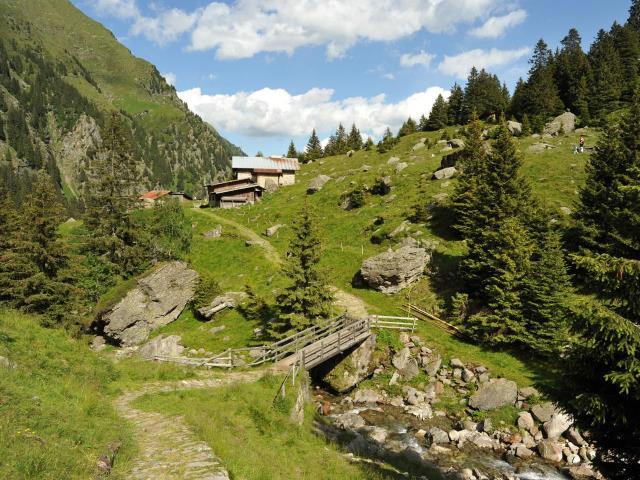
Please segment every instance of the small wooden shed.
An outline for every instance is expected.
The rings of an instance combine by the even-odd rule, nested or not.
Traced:
[[[214,184],[206,185],[207,194],[209,201],[209,206],[216,208],[232,208],[248,204],[252,204],[260,200],[265,189],[257,183],[253,182],[251,178],[242,178]]]

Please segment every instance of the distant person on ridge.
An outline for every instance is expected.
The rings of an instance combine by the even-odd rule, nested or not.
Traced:
[[[584,153],[585,138],[581,134],[579,141],[579,149],[580,153]]]

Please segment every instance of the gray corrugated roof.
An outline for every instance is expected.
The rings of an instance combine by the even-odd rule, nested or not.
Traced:
[[[299,167],[298,159],[294,159],[282,157],[242,157],[234,156],[232,159],[232,168],[237,169],[268,169],[291,170],[299,170],[300,166]]]

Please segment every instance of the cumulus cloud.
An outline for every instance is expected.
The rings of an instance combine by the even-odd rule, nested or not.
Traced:
[[[249,58],[261,52],[292,53],[299,47],[313,45],[325,45],[328,58],[338,58],[359,41],[394,41],[423,30],[433,33],[452,33],[460,25],[472,23],[509,4],[511,0],[351,0],[343,2],[332,0],[238,0],[228,3],[216,1],[190,12],[178,9],[160,11],[152,18],[142,15],[134,0],[95,0],[97,11],[133,20],[132,33],[144,36],[159,44],[177,39],[181,35],[191,31],[190,50],[215,50],[217,59]]]
[[[530,49],[526,47],[517,49],[503,50],[493,48],[489,50],[476,49],[452,56],[445,55],[444,60],[439,64],[438,69],[442,73],[456,77],[460,79],[465,79],[472,67],[489,69],[509,64],[518,60],[529,54]]]
[[[497,38],[503,36],[507,29],[514,27],[524,22],[527,16],[527,12],[522,9],[517,9],[503,16],[493,16],[486,20],[484,24],[468,32],[473,36],[480,38]]]
[[[418,92],[396,103],[388,102],[383,94],[372,97],[351,97],[340,100],[334,99],[334,90],[325,88],[313,88],[302,94],[294,95],[283,89],[264,88],[257,91],[210,95],[204,93],[198,88],[177,92],[180,98],[206,121],[225,131],[256,137],[283,136],[294,137],[308,135],[314,128],[321,132],[332,132],[340,122],[347,126],[354,122],[362,132],[367,132],[379,138],[387,127],[397,129],[407,117],[419,118],[423,114],[428,114],[438,94],[448,97],[449,92],[439,87],[431,87],[421,92]]]
[[[168,73],[161,74],[165,79],[167,83],[173,86],[175,86],[176,81],[177,79],[176,74],[175,74],[171,72],[166,72]]]
[[[414,54],[407,53],[403,54],[400,58],[400,64],[402,67],[409,68],[419,65],[425,66],[429,66],[436,55],[428,53],[424,51],[420,51],[420,53]]]

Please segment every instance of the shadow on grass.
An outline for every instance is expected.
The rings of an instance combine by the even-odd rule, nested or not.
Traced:
[[[452,208],[449,206],[435,203],[428,206],[428,208],[431,214],[427,223],[434,235],[435,235],[446,241],[454,241],[460,239],[453,227],[454,215]]]

